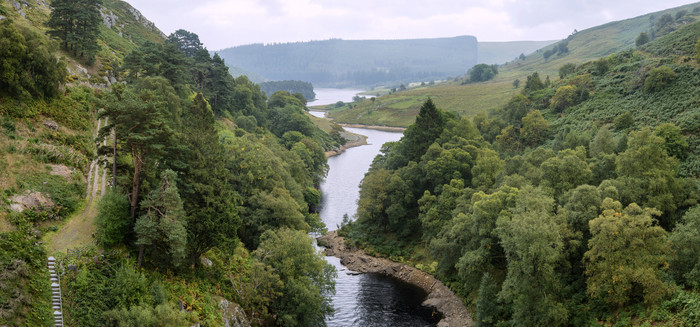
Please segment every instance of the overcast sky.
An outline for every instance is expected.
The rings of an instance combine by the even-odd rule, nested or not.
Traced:
[[[686,0],[433,0],[190,0],[126,0],[157,25],[167,35],[178,29],[184,29],[197,34],[208,49],[215,50],[243,44],[323,40],[331,38],[354,39],[395,39],[448,37],[462,35],[474,35],[481,41],[550,40],[566,38],[574,29],[581,30],[611,21],[626,19],[652,12],[695,2]]]

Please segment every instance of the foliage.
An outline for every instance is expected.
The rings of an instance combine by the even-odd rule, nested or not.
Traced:
[[[278,91],[285,91],[291,94],[297,93],[301,93],[306,101],[310,101],[315,99],[316,95],[313,90],[313,85],[307,82],[292,80],[287,80],[283,81],[272,81],[260,83],[260,87],[262,91],[269,95],[271,95]]]
[[[61,45],[64,50],[72,52],[75,55],[86,59],[88,63],[92,64],[94,60],[95,55],[99,49],[99,45],[97,41],[99,31],[98,27],[102,22],[99,9],[102,4],[102,0],[82,0],[76,1],[56,0],[51,2],[51,16],[46,24],[50,29],[49,34],[62,40]]]
[[[654,92],[658,91],[662,89],[672,82],[677,78],[677,74],[669,67],[664,65],[659,67],[658,67],[651,70],[644,83],[644,90],[648,92]]]
[[[526,116],[522,118],[522,127],[520,131],[520,136],[522,139],[524,144],[530,146],[537,146],[546,138],[549,131],[549,123],[544,118],[539,110],[534,110],[529,112]]]
[[[487,81],[492,79],[498,72],[497,66],[495,65],[477,64],[469,70],[468,75],[469,73],[469,81],[473,83]]]
[[[3,305],[0,311],[0,324],[11,326],[46,326],[52,322],[48,274],[45,268],[46,253],[44,248],[38,244],[39,240],[38,235],[30,229],[28,225],[23,225],[14,231],[0,233],[0,301]]]
[[[161,175],[161,184],[140,202],[142,214],[135,222],[134,231],[137,237],[136,244],[140,246],[138,264],[139,268],[143,260],[145,246],[149,246],[152,257],[168,258],[163,261],[176,267],[180,265],[185,257],[187,237],[185,214],[176,183],[176,173],[171,170],[165,170]]]
[[[649,35],[645,32],[643,32],[639,34],[635,41],[635,45],[638,47],[643,45],[649,42],[650,40]]]
[[[59,86],[64,83],[64,79],[67,75],[64,62],[56,59],[52,44],[45,41],[44,37],[26,27],[17,26],[9,18],[0,22],[0,96],[7,96],[27,101],[32,98],[46,98],[55,97],[59,92]]]
[[[562,79],[569,75],[574,73],[576,66],[575,64],[571,63],[567,63],[559,68],[559,75]]]
[[[281,297],[276,300],[273,307],[277,314],[277,324],[283,326],[325,326],[325,315],[334,312],[330,300],[330,296],[335,293],[335,268],[326,262],[320,253],[316,252],[310,239],[304,232],[285,229],[280,229],[276,231],[267,231],[262,235],[260,246],[254,253],[261,262],[272,267],[282,282]]]
[[[98,206],[98,214],[96,218],[96,223],[97,227],[96,238],[97,243],[106,248],[110,248],[121,244],[128,233],[129,221],[129,201],[125,196],[113,190],[111,190],[104,195],[100,200]]]
[[[668,244],[665,231],[660,226],[654,226],[654,215],[659,215],[660,211],[653,209],[643,209],[633,203],[623,210],[619,202],[606,198],[603,202],[601,215],[589,223],[592,237],[588,243],[589,250],[585,253],[588,293],[595,298],[599,298],[612,305],[620,307],[630,302],[638,301],[643,298],[645,304],[655,304],[669,292],[668,286],[663,282],[660,271],[657,267],[667,265]]]
[[[700,249],[700,206],[696,206],[686,212],[682,219],[668,237],[674,250],[670,263],[671,271],[676,281],[689,287],[697,289],[700,285],[700,259],[697,254]]]

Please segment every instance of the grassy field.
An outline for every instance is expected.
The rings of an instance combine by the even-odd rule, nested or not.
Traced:
[[[568,52],[562,55],[556,54],[545,60],[543,53],[557,44],[547,46],[526,56],[525,60],[514,60],[499,67],[499,73],[492,81],[462,85],[460,81],[452,81],[444,83],[438,83],[433,86],[421,86],[387,95],[389,90],[385,89],[372,90],[365,93],[368,97],[378,94],[382,95],[373,101],[367,100],[358,104],[346,105],[339,108],[329,108],[329,116],[338,122],[377,125],[397,126],[406,127],[412,123],[422,103],[430,96],[439,108],[457,113],[468,118],[503,105],[520,90],[513,88],[513,82],[518,78],[523,86],[528,75],[537,72],[543,80],[548,76],[553,81],[559,78],[558,71],[561,66],[568,63],[580,64],[636,47],[635,40],[640,33],[650,31],[654,26],[655,19],[667,13],[675,16],[679,11],[686,10],[685,20],[696,19],[700,13],[693,11],[699,4],[691,4],[621,21],[613,22],[578,32],[569,36],[562,35],[563,40],[568,38]]]

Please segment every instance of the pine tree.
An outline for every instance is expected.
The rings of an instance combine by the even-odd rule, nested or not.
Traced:
[[[160,185],[154,190],[142,201],[141,206],[144,213],[137,221],[134,227],[137,238],[136,243],[139,247],[138,268],[142,265],[145,245],[166,248],[167,256],[174,265],[178,266],[185,257],[187,238],[185,214],[176,183],[177,174],[171,170],[166,170],[162,173]]]
[[[183,152],[183,160],[187,165],[186,172],[182,175],[183,185],[183,195],[188,222],[188,253],[191,264],[196,265],[199,256],[213,247],[235,244],[238,229],[241,223],[234,201],[235,193],[227,183],[229,173],[225,166],[224,148],[219,142],[219,138],[215,126],[216,121],[212,112],[203,96],[200,92],[195,96],[192,106],[186,114],[183,122],[184,132],[182,136],[182,143],[186,146],[187,150]]]

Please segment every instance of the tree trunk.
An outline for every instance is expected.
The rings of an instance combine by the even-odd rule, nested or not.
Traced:
[[[117,144],[116,125],[114,129],[113,127],[113,155],[112,176],[112,190],[116,190],[116,178],[117,158]]]
[[[142,243],[139,248],[139,253],[137,267],[139,269],[141,268],[144,251],[144,246]]]
[[[138,202],[138,196],[140,185],[141,163],[140,157],[136,156],[137,152],[134,150],[134,175],[132,183],[132,193],[130,213],[132,226],[134,225],[136,216],[136,210]]]

